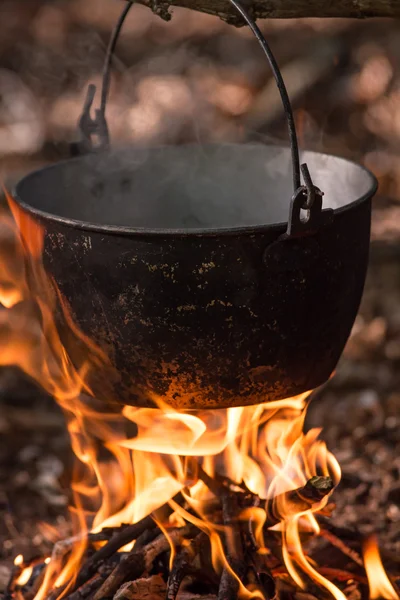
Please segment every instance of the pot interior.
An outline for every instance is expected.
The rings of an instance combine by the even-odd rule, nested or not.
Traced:
[[[291,164],[289,148],[253,144],[245,145],[227,144],[223,145],[206,145],[168,146],[145,149],[131,148],[69,160],[32,173],[23,179],[16,187],[17,198],[29,210],[44,212],[58,218],[74,220],[86,224],[134,228],[184,230],[246,227],[287,222],[289,206],[292,193]],[[342,208],[374,192],[375,181],[371,174],[363,168],[344,159],[306,151],[301,160],[307,163],[314,182],[324,193],[324,208]]]

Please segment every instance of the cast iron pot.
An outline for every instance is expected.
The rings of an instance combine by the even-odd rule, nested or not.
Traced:
[[[139,406],[152,406],[160,398],[175,407],[189,409],[245,405],[288,397],[319,386],[329,378],[337,363],[353,325],[362,294],[368,259],[371,199],[377,187],[374,177],[362,167],[340,158],[316,153],[304,153],[315,183],[325,191],[323,211],[318,193],[313,208],[306,213],[300,210],[305,198],[292,197],[290,149],[258,145],[189,146],[118,150],[72,159],[27,175],[16,187],[16,202],[45,227],[44,264],[69,304],[75,321],[108,355],[113,367],[93,370],[90,380],[97,397]],[[79,345],[70,335],[64,335],[66,347],[75,362],[81,361]]]
[[[352,327],[364,285],[369,248],[370,204],[377,183],[368,171],[344,159],[306,152],[301,168],[293,114],[285,85],[274,57],[259,28],[238,0],[230,0],[256,37],[270,65],[280,93],[288,124],[290,149],[256,145],[189,146],[109,151],[109,137],[105,114],[110,78],[111,59],[123,23],[133,4],[128,1],[115,28],[106,54],[100,109],[90,116],[96,87],[90,86],[80,123],[81,139],[74,149],[78,153],[104,150],[32,173],[16,186],[16,199],[22,209],[40,221],[45,227],[44,262],[70,307],[75,323],[109,356],[110,364],[90,370],[90,383],[97,398],[140,406],[155,406],[160,398],[176,408],[195,409],[244,405],[285,398],[315,388],[328,379],[336,365]],[[59,313],[58,326],[71,360],[78,366],[91,357],[91,350],[81,344]],[[93,136],[100,138],[100,147],[93,148]],[[321,192],[314,182],[325,191],[324,211]]]

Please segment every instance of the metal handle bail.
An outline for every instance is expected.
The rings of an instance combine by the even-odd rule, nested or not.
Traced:
[[[298,142],[293,112],[287,90],[277,62],[264,36],[254,20],[238,0],[229,0],[248,25],[259,43],[269,63],[280,94],[287,122],[291,153],[293,189],[286,235],[290,237],[313,233],[326,220],[321,218],[323,192],[313,184],[308,168],[306,164],[300,165]],[[122,27],[129,12],[135,2],[128,1],[114,28],[107,50],[103,71],[100,108],[95,111],[95,118],[91,118],[91,110],[96,91],[96,85],[89,85],[83,111],[78,125],[81,136],[80,142],[72,146],[73,154],[83,154],[94,151],[102,151],[110,148],[109,132],[105,116],[110,84],[111,62]],[[92,144],[94,135],[99,139],[97,145]],[[306,216],[301,218],[301,210],[307,211]],[[303,175],[304,185],[301,184],[301,174]]]

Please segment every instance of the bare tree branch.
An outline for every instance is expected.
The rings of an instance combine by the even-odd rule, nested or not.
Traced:
[[[318,17],[330,18],[337,17],[358,18],[381,17],[400,17],[400,0],[244,0],[243,4],[256,18],[285,18]],[[242,20],[236,13],[234,8],[230,5],[229,0],[138,0],[143,4],[147,5],[155,12],[164,18],[169,19],[169,6],[179,6],[219,16],[230,23],[237,25],[242,24]]]

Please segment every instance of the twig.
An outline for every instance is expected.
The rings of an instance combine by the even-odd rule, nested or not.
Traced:
[[[105,541],[109,541],[112,536],[128,528],[130,525],[126,524],[122,524],[117,527],[106,527],[95,533],[90,532],[88,535],[88,540],[92,543]]]
[[[268,567],[266,563],[265,557],[263,558],[254,547],[251,551],[251,560],[253,568],[257,583],[263,595],[266,600],[273,600],[276,596],[276,587],[274,579],[271,571]]]
[[[268,500],[265,505],[265,509],[267,514],[266,526],[270,527],[289,517],[310,509],[315,504],[319,502],[334,489],[333,480],[329,477],[318,477],[316,476],[307,481],[306,485],[300,488],[286,492]]]
[[[326,567],[318,567],[317,569],[319,573],[329,578],[334,580],[346,582],[351,579],[355,580],[361,583],[366,584],[368,583],[367,578],[363,575],[362,575],[341,569]],[[282,566],[271,569],[272,574],[274,578],[288,578],[288,572],[286,567]]]
[[[98,590],[105,580],[105,576],[100,574],[96,574],[90,579],[86,582],[74,592],[71,594],[66,596],[64,600],[84,600],[90,595],[94,594]]]
[[[120,532],[114,534],[107,544],[106,544],[96,552],[93,555],[82,567],[77,577],[74,589],[76,589],[83,585],[96,571],[99,564],[111,556],[121,548],[139,537],[144,531],[155,529],[157,525],[152,516],[148,515],[136,523],[128,526]],[[163,513],[163,518],[167,518],[173,511],[167,503],[154,514]],[[183,501],[183,496],[179,494],[173,498],[180,505]]]
[[[236,600],[238,595],[239,585],[237,581],[230,573],[227,569],[224,569],[222,574],[218,591],[218,600]]]
[[[299,488],[280,494],[273,498],[269,499],[265,502],[265,509],[267,516],[266,527],[270,527],[280,522],[286,518],[310,509],[313,505],[319,502],[334,489],[334,485],[331,477],[316,476],[308,480],[306,484]],[[218,478],[212,478],[203,470],[201,466],[198,466],[198,476],[207,486],[215,496],[225,498],[231,492],[230,485],[237,485],[233,482],[229,480]],[[244,484],[238,484],[238,487],[246,492],[237,492],[236,496],[248,500],[251,495],[253,503],[261,504],[260,498],[256,495],[247,490]]]
[[[318,570],[321,574],[332,580],[341,581],[346,582],[350,580],[355,580],[367,586],[368,581],[365,576],[340,569],[327,567],[319,567]]]
[[[356,528],[352,527],[348,527],[338,526],[328,518],[318,513],[318,521],[324,529],[332,533],[341,539],[347,539],[352,541],[356,541],[361,543],[362,536],[360,532]]]
[[[134,550],[116,567],[94,596],[94,600],[101,600],[114,595],[124,581],[128,579],[134,580],[142,576],[144,572],[150,569],[155,558],[170,547],[170,542],[174,544],[182,543],[184,537],[194,529],[189,526],[175,529],[168,533],[169,541],[163,533],[152,542],[143,548],[136,551]]]
[[[245,568],[243,546],[241,532],[241,528],[238,519],[240,508],[238,504],[238,495],[229,491],[225,491],[221,498],[224,524],[227,528],[226,536],[226,556],[230,566],[237,576],[240,578],[244,575]],[[227,568],[224,568],[221,578],[218,594],[218,600],[235,600],[238,594],[239,584],[237,580]]]
[[[142,533],[137,539],[135,543],[135,551],[145,547],[146,546],[151,542],[159,535],[160,531],[157,527],[153,529],[147,530]]]
[[[168,580],[166,600],[176,600],[179,589],[184,578],[191,573],[191,566],[200,549],[207,539],[207,535],[203,532],[199,533],[195,539],[191,541],[190,545],[180,549],[176,554]]]
[[[93,555],[82,567],[78,575],[76,583],[76,588],[77,588],[84,584],[95,572],[99,564],[111,556],[122,547],[131,542],[141,535],[144,531],[153,529],[158,526],[150,514],[144,518],[120,532],[115,534],[107,543],[96,552]]]
[[[40,572],[37,576],[28,592],[24,593],[24,600],[34,600],[44,580],[46,571],[46,567],[45,563],[43,563],[43,567]]]
[[[252,520],[249,518],[248,527],[244,534],[246,542],[246,553],[248,553],[251,566],[257,585],[266,600],[273,600],[276,596],[276,587],[275,582],[265,556],[260,555],[259,550],[260,549],[254,534]]]
[[[60,560],[73,548],[75,543],[83,539],[87,539],[87,533],[73,536],[64,540],[60,540],[56,542],[53,548],[51,556],[51,560],[54,561]],[[54,589],[50,595],[49,595],[47,600],[56,600],[63,594],[64,590],[69,586],[68,582],[59,587]],[[75,584],[74,589],[77,587]]]
[[[21,570],[20,566],[14,565],[11,570],[11,571],[4,594],[4,600],[12,600],[13,596],[13,592],[16,578],[18,577],[21,572]]]
[[[358,565],[364,569],[364,564],[361,555],[355,550],[349,547],[343,540],[338,537],[333,533],[324,528],[320,528],[320,535],[338,549],[344,554],[350,558]]]
[[[224,493],[225,493],[226,489],[224,489],[224,485],[220,482],[208,475],[208,473],[199,465],[197,465],[197,475],[215,496],[218,497]]]
[[[220,497],[228,493],[239,493],[243,496],[250,496],[257,497],[247,487],[244,482],[237,483],[226,476],[216,473],[212,478],[198,463],[196,466],[196,472],[198,476],[207,486],[215,496]]]

